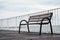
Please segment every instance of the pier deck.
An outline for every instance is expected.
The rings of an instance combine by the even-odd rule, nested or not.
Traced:
[[[60,40],[60,35],[58,34],[53,34],[53,35],[46,33],[47,34],[43,33],[41,34],[43,35],[39,35],[39,33],[33,32],[29,33],[25,32],[21,32],[21,34],[18,34],[18,31],[12,31],[4,30],[0,30],[0,40]]]

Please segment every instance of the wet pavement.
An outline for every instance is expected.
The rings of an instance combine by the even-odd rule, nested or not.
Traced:
[[[29,33],[25,32],[21,32],[19,35],[18,31],[12,31],[4,30],[0,30],[0,40],[60,40],[60,34],[54,34],[52,35],[48,33],[42,33],[40,36],[39,33],[33,32]]]

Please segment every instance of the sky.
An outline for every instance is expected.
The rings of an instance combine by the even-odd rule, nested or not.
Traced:
[[[39,12],[43,10],[46,10],[55,8],[59,8],[60,6],[60,0],[0,0],[0,19],[12,17],[24,15],[29,14],[33,12]]]

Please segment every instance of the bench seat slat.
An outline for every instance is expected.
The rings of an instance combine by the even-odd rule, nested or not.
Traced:
[[[29,25],[34,25],[32,24],[36,25],[34,24],[40,25],[41,23],[33,23],[29,23]],[[42,24],[48,24],[47,21],[46,23],[42,23]],[[28,25],[26,23],[24,24],[20,24],[23,25]]]
[[[45,13],[47,14],[43,14],[31,16],[32,17],[40,17],[38,16],[42,17],[40,16],[46,16],[44,15],[48,16],[52,15],[49,13]]]
[[[28,21],[30,22],[39,22],[43,19],[32,19],[30,20]],[[48,21],[46,18],[44,21]]]
[[[45,15],[43,16],[32,16],[34,17],[31,16],[30,18],[41,18],[46,17],[50,17],[50,15]]]

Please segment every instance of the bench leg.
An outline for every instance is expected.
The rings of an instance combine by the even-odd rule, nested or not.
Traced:
[[[19,26],[19,33],[20,35],[21,24]]]
[[[40,34],[41,36],[42,25],[41,23],[40,28],[39,36]]]
[[[28,32],[30,32],[28,23],[27,26]]]
[[[53,34],[52,25],[50,20],[50,24],[51,34]]]

